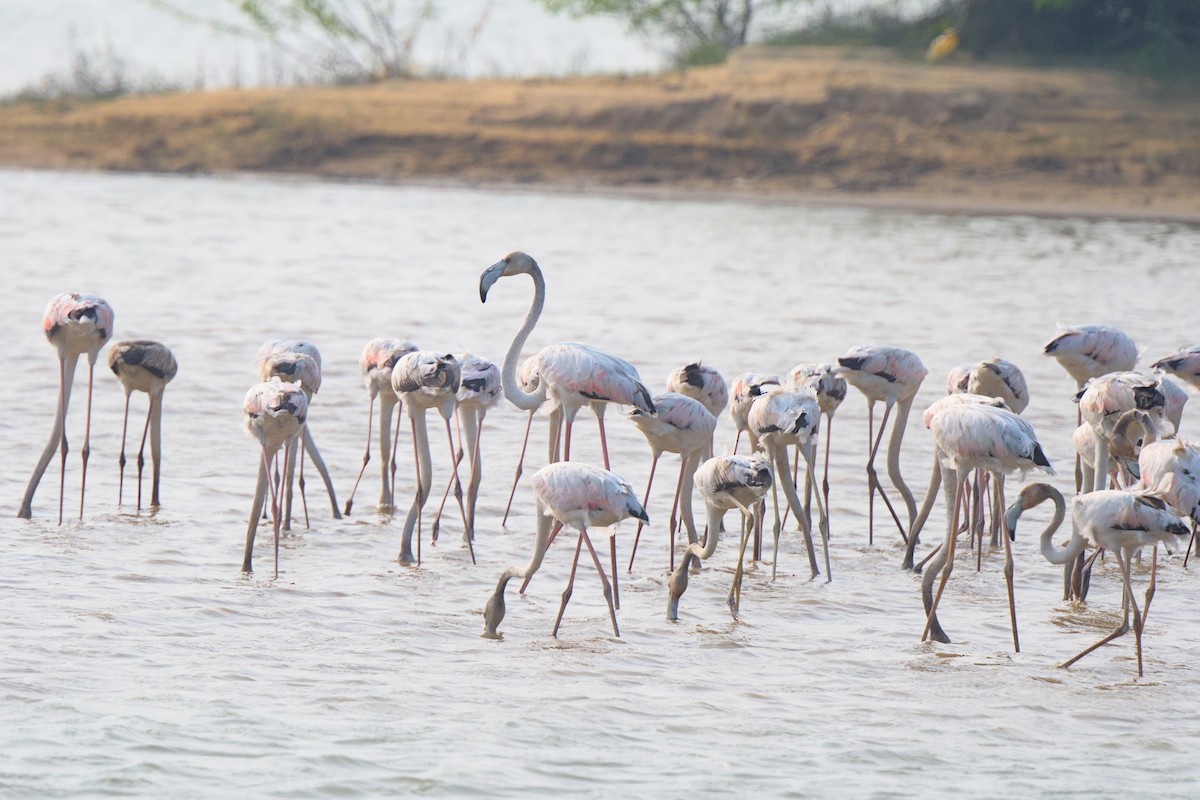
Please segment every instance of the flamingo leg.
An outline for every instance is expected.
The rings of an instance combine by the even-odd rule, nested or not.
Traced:
[[[1059,664],[1059,668],[1068,668],[1079,660],[1097,649],[1129,632],[1130,610],[1132,602],[1132,593],[1129,582],[1129,572],[1127,560],[1119,553],[1114,553],[1122,572],[1123,588],[1123,621],[1114,631],[1094,644],[1088,647],[1073,657]],[[1135,631],[1138,625],[1136,605],[1133,605],[1135,620]],[[1139,677],[1141,673],[1141,655],[1139,646],[1138,650],[1139,662]]]
[[[281,495],[278,488],[275,493],[275,499],[276,509],[273,520],[274,528],[274,578],[278,578],[279,554],[281,534],[281,515],[279,505],[281,499]],[[290,440],[284,445],[284,451],[285,473],[287,472],[286,465],[295,459],[295,442]]]
[[[390,478],[388,482],[389,486],[388,493],[392,501],[389,511],[389,517],[394,514],[395,508],[395,487],[397,468],[397,460],[398,440],[404,406],[402,402],[397,402],[396,424],[392,439],[391,450],[391,455],[389,461]],[[417,445],[414,439],[414,457],[416,453]]]
[[[298,463],[298,486],[301,498],[306,530],[310,529],[310,522],[306,499],[306,484],[304,476],[304,469],[306,446],[306,437],[302,437],[299,444]],[[335,503],[335,512],[337,512],[337,508]]]
[[[455,475],[449,478],[431,528],[431,541],[437,541],[440,528],[440,520],[451,489],[455,484]],[[462,444],[460,411],[456,408],[456,424],[458,428],[459,440],[458,452],[456,454],[453,440],[451,440],[451,458],[453,463],[457,464],[462,458]],[[461,485],[458,490],[461,494]],[[447,419],[447,427],[450,424]]]
[[[832,578],[829,550],[828,517],[828,510],[824,503],[820,493],[814,493],[816,503],[818,508],[819,522],[819,530],[822,540],[827,582],[831,582]],[[810,442],[809,446],[799,445],[798,449],[803,448],[803,454],[806,464],[806,485],[810,487],[814,485],[813,477],[814,469],[815,445]]]
[[[137,509],[139,513],[141,509],[143,467],[145,463],[144,452],[151,420],[152,405],[148,409],[140,445],[137,458]]]
[[[466,434],[467,440],[467,448],[471,455],[471,476],[467,487],[466,504],[467,519],[469,531],[463,535],[468,535],[472,542],[475,537],[476,507],[482,478],[482,457],[481,444],[482,430],[487,409],[477,409],[472,416],[472,425]]]
[[[1157,543],[1152,549],[1152,564],[1149,583],[1146,591],[1141,618],[1141,626],[1143,630],[1145,626],[1151,602],[1155,595],[1156,591],[1157,555]]]
[[[96,352],[89,353],[89,374],[84,443],[81,452],[82,465],[79,521],[83,519],[87,471],[87,467],[90,455],[90,427],[94,377],[94,368],[96,357]]]
[[[552,637],[557,638],[557,633],[561,623],[565,610],[573,591],[573,585],[584,538],[583,530],[581,530],[577,540],[577,544],[572,564],[568,583],[563,593],[559,611],[558,611],[552,632]]]
[[[874,401],[868,399],[868,435],[867,439],[868,451],[867,473],[868,477],[868,530],[869,544],[873,544],[874,494],[876,480],[874,476],[873,460],[879,445],[875,439],[873,417]],[[882,438],[883,429],[881,426],[879,438]]]
[[[773,558],[772,573],[772,580],[775,580],[776,574],[776,564],[781,526],[781,522],[778,498],[778,487],[779,479],[773,480],[771,486],[774,509],[774,518],[773,533],[775,544],[775,558]],[[773,449],[774,445],[770,443],[767,447],[768,453],[768,457],[776,466],[776,475],[786,475],[786,462],[781,473],[779,470],[779,466]]]
[[[68,441],[65,426],[65,417],[66,399],[65,395],[60,394],[60,408],[62,412],[60,415],[59,428],[61,432],[60,453],[60,491],[58,523],[61,527],[63,521],[65,489],[65,472],[66,460],[69,450]],[[64,374],[60,378],[60,393],[64,390],[61,387],[65,386],[65,366],[60,360],[60,368]]]
[[[824,465],[822,479],[822,487],[821,489],[826,510],[827,518],[829,514],[829,493],[830,487],[828,478],[829,472],[830,452],[831,432],[833,415],[828,413],[825,441]],[[827,534],[831,537],[831,529]]]
[[[614,593],[597,553],[587,533],[586,528],[581,528],[582,540],[587,546],[602,583],[603,593],[607,603],[615,636],[620,636],[615,613]]]
[[[523,471],[523,464],[535,410],[530,410],[523,440],[518,464],[515,470],[512,489],[510,492],[510,497],[507,504],[502,522],[502,527],[506,527],[507,519],[509,515],[516,488]]]
[[[1183,565],[1186,569],[1188,560],[1193,550],[1193,543],[1195,542],[1197,535],[1197,523],[1193,518],[1192,523],[1191,539],[1190,537],[1185,554],[1185,559]]]
[[[1012,556],[1010,533],[1005,522],[1003,513],[999,513],[1000,534],[1005,550],[1004,574],[1006,582],[1010,613],[1010,618],[1013,636],[1014,652],[1020,653],[1017,619],[1015,607],[1014,580],[1014,564]],[[999,501],[998,507],[1003,509],[1003,489],[1004,479],[1003,475],[997,475],[995,482],[996,497]]]
[[[121,449],[118,461],[119,467],[119,483],[118,508],[122,507],[123,499],[123,484],[124,470],[127,462],[125,455],[130,399],[130,392],[126,392],[126,400],[124,406]]]
[[[604,418],[601,414],[597,416],[602,451],[603,463],[606,470],[610,470],[610,462],[605,429]],[[614,619],[614,628],[615,626],[615,617]]]
[[[616,609],[620,609],[617,561],[617,556],[615,536],[615,532],[610,532],[609,540],[610,544],[610,557],[612,573],[613,599]]]
[[[647,485],[642,504],[644,508],[648,507],[648,499],[655,473],[657,464],[661,453],[655,451],[652,456],[652,463]],[[628,571],[631,572],[636,553],[640,535],[645,523],[639,520],[635,535],[635,540],[632,547]]]
[[[768,448],[769,457],[773,457],[776,468],[776,474],[783,476],[782,481],[776,480],[776,484],[782,482],[784,494],[787,501],[801,526],[811,570],[810,578],[815,578],[820,574],[817,562],[810,528],[801,508],[801,504],[796,488],[790,481],[787,469],[787,458],[786,445],[781,446],[773,443]],[[779,526],[776,530],[776,554],[778,549]]]
[[[471,533],[464,502],[464,495],[458,470],[459,464],[462,458],[462,449],[460,445],[457,455],[455,452],[453,435],[452,435],[449,417],[444,417],[445,424],[452,462],[452,477],[455,489],[455,495],[459,509],[472,558],[472,562],[475,563]]]
[[[345,506],[344,513],[346,516],[350,516],[355,494],[370,460],[370,448],[373,422],[375,398],[375,394],[371,394],[368,415],[368,427],[365,451],[361,467],[351,492]]]
[[[737,431],[735,438],[735,442],[733,450],[733,454],[736,455],[742,433],[740,427]]]

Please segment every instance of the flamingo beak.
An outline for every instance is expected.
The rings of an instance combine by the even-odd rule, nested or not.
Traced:
[[[502,261],[494,264],[488,268],[481,274],[479,286],[479,290],[481,302],[486,302],[487,294],[490,289],[503,275],[507,265]]]

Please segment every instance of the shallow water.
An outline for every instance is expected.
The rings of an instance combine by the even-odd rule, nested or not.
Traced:
[[[1154,357],[1198,337],[1184,306],[1200,260],[1200,229],[1174,224],[928,215],[808,206],[703,203],[278,180],[0,172],[0,236],[8,285],[0,297],[8,369],[0,390],[0,628],[0,788],[6,796],[385,796],[745,796],[1114,796],[1151,790],[1160,797],[1193,797],[1200,726],[1200,627],[1190,609],[1196,576],[1166,556],[1146,636],[1146,678],[1137,679],[1131,637],[1104,648],[1066,672],[1054,666],[1117,623],[1119,580],[1111,561],[1099,570],[1086,611],[1062,605],[1060,573],[1036,552],[1045,509],[1023,520],[1016,547],[1021,653],[1012,652],[999,554],[989,554],[979,575],[961,560],[940,609],[953,645],[922,645],[918,578],[900,571],[901,540],[880,511],[874,546],[866,545],[864,402],[852,389],[832,428],[833,583],[810,581],[799,535],[785,534],[776,581],[762,564],[749,573],[737,624],[723,606],[735,553],[725,542],[687,590],[678,625],[665,622],[664,530],[674,459],[663,458],[635,571],[621,576],[621,638],[613,638],[594,572],[583,564],[558,640],[549,637],[569,563],[569,546],[555,546],[523,599],[511,588],[502,641],[482,639],[480,610],[504,566],[525,562],[532,537],[532,494],[519,490],[508,532],[499,527],[525,415],[503,406],[487,416],[476,566],[470,565],[453,512],[419,569],[396,564],[401,528],[371,513],[379,483],[373,460],[351,518],[336,523],[317,488],[309,495],[312,528],[285,537],[278,580],[271,579],[269,536],[260,535],[253,578],[238,574],[258,450],[241,431],[240,399],[255,379],[254,353],[264,339],[306,337],[321,346],[326,374],[309,420],[344,501],[361,461],[367,402],[355,365],[363,342],[378,335],[405,336],[422,346],[501,358],[532,296],[527,280],[503,280],[480,306],[478,273],[514,247],[533,252],[547,272],[549,304],[528,348],[583,339],[629,358],[656,392],[672,367],[698,356],[725,372],[785,370],[801,360],[832,360],[852,345],[876,340],[913,348],[930,369],[917,409],[942,396],[945,372],[958,363],[1000,354],[1024,368],[1033,398],[1027,414],[1069,489],[1072,383],[1039,349],[1058,321],[1119,323]],[[46,299],[64,289],[99,292],[115,307],[117,338],[157,337],[174,348],[181,370],[165,396],[163,510],[139,516],[115,507],[123,393],[107,369],[97,369],[87,511],[83,523],[54,524],[58,465],[52,465],[36,498],[32,523],[14,518],[27,477],[51,425],[57,381],[54,357],[37,329]],[[613,467],[641,490],[649,469],[647,447],[634,427],[609,414]],[[930,440],[914,413],[902,464],[918,496],[928,476]],[[77,512],[83,393],[75,384],[66,507]],[[585,411],[572,454],[596,461],[599,441]],[[444,487],[448,454],[434,438],[435,487]],[[398,501],[412,498],[411,464],[401,460]],[[544,420],[531,445],[530,472],[544,459]],[[616,535],[626,558],[634,528],[624,522]],[[733,426],[723,417],[717,441],[727,451]]]

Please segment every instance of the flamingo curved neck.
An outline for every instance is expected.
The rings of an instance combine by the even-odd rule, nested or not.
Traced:
[[[517,362],[525,343],[540,317],[545,303],[545,283],[540,269],[535,266],[530,273],[535,289],[534,298],[523,325],[516,335],[505,357],[502,370],[502,385],[505,397],[518,408],[528,411],[538,408],[545,400],[548,387],[544,379],[540,379],[537,390],[532,393],[523,392],[517,380]]]
[[[1055,514],[1040,537],[1040,548],[1043,555],[1050,564],[1061,565],[1065,564],[1076,558],[1083,549],[1084,540],[1073,530],[1071,539],[1065,547],[1061,549],[1055,548],[1051,540],[1053,535],[1061,525],[1065,518],[1065,501],[1061,494],[1055,493],[1050,496],[1055,505]]]
[[[887,458],[887,470],[890,478],[903,498],[908,514],[908,524],[911,529],[917,516],[918,512],[914,496],[901,475],[899,459],[901,447],[913,399],[911,397],[897,403],[896,415],[893,422],[893,427],[889,440]]]

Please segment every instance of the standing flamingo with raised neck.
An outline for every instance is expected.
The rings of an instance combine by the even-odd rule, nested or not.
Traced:
[[[782,519],[779,509],[777,485],[782,485],[787,502],[801,527],[810,564],[812,579],[820,574],[811,535],[811,523],[804,511],[789,471],[787,447],[794,444],[806,460],[807,479],[811,479],[814,467],[812,453],[815,448],[809,446],[818,434],[821,413],[815,395],[808,391],[787,390],[781,387],[775,387],[755,399],[747,418],[749,429],[764,448],[775,469],[775,479],[772,488],[775,510],[772,579],[776,576]],[[823,501],[818,493],[816,500],[819,513],[819,530],[822,539],[827,582],[832,579],[828,543],[828,521]]]
[[[582,406],[600,402],[630,405],[650,413],[654,411],[651,395],[629,363],[607,352],[588,345],[565,343],[543,348],[537,355],[538,387],[530,394],[517,385],[516,371],[521,350],[541,315],[545,301],[545,282],[539,264],[525,252],[513,252],[481,273],[479,286],[481,302],[485,302],[490,289],[500,278],[528,274],[534,282],[534,298],[523,325],[516,335],[506,355],[502,370],[502,381],[505,397],[520,409],[528,411],[538,408],[548,397],[555,403],[550,415],[549,462],[558,461],[558,434],[562,421],[566,422],[563,458],[570,460],[571,431],[574,419]],[[600,420],[601,439],[607,469],[608,464],[606,439],[602,416]]]
[[[346,517],[351,514],[354,496],[370,459],[371,428],[375,401],[379,398],[379,448],[381,460],[381,492],[377,512],[389,513],[393,510],[392,479],[396,467],[395,454],[391,452],[391,429],[393,413],[399,400],[391,385],[391,376],[395,365],[404,354],[419,350],[415,344],[398,339],[381,337],[368,341],[360,357],[359,367],[370,398],[366,449],[360,471],[344,510]]]
[[[483,612],[485,637],[499,638],[498,628],[506,613],[504,596],[507,585],[513,578],[529,579],[540,567],[552,537],[551,520],[576,528],[580,531],[568,581],[554,625],[552,636],[556,636],[573,590],[573,585],[582,545],[586,544],[601,580],[615,635],[619,636],[612,589],[598,555],[588,535],[588,528],[609,527],[630,517],[646,522],[648,517],[630,485],[615,473],[578,462],[557,462],[541,468],[531,480],[537,504],[535,545],[531,560],[525,568],[510,567],[503,572]]]
[[[775,386],[781,386],[780,378],[773,375],[762,375],[755,373],[742,373],[735,377],[730,385],[731,400],[729,408],[729,414],[737,430],[733,451],[736,455],[742,433],[747,432],[752,452],[760,450],[759,443],[754,433],[749,430],[747,419],[751,407],[757,398]]]
[[[257,357],[260,373],[260,379],[265,380],[272,374],[267,365],[272,358],[285,353],[298,353],[309,357],[315,362],[318,382],[322,367],[322,361],[320,353],[316,346],[305,340],[289,341],[273,340],[265,343],[258,352]],[[305,425],[302,431],[301,456],[306,452],[316,468],[326,487],[334,519],[341,519],[342,515],[330,474],[312,436],[309,426]],[[301,465],[300,478],[302,501],[304,497],[303,459],[299,458]],[[290,522],[290,505],[291,487],[289,479],[288,519]],[[318,390],[310,385],[309,390],[309,399]]]
[[[1073,497],[1071,503],[1073,531],[1065,548],[1056,548],[1050,540],[1065,518],[1065,500],[1058,490],[1044,482],[1027,485],[1006,513],[1007,528],[1014,532],[1021,514],[1047,500],[1055,504],[1054,517],[1041,535],[1040,544],[1043,556],[1054,565],[1066,565],[1075,560],[1088,544],[1106,549],[1113,553],[1121,570],[1123,589],[1123,622],[1111,633],[1057,666],[1067,668],[1088,654],[1128,632],[1132,610],[1139,678],[1143,673],[1142,635],[1144,628],[1144,618],[1133,595],[1130,562],[1135,552],[1144,546],[1154,545],[1154,559],[1145,603],[1147,607],[1155,594],[1157,544],[1162,543],[1172,547],[1189,530],[1161,499],[1146,493],[1115,490],[1101,490]]]
[[[754,519],[755,509],[773,483],[771,466],[766,457],[759,452],[750,456],[717,456],[706,461],[696,470],[695,483],[706,503],[708,514],[707,534],[703,544],[695,543],[689,544],[678,567],[672,572],[668,580],[668,595],[667,618],[671,621],[677,621],[679,600],[687,588],[692,559],[707,560],[715,552],[723,519],[727,511],[737,507],[742,513],[742,526],[739,544],[738,564],[727,601],[730,612],[736,621],[738,615],[745,550],[749,539],[756,527]]]
[[[1064,326],[1060,323],[1053,338],[1043,346],[1043,353],[1054,357],[1076,382],[1077,389],[1081,391],[1089,380],[1114,372],[1123,372],[1133,370],[1139,353],[1135,342],[1124,332],[1114,327],[1103,325]],[[1083,477],[1081,464],[1077,456],[1075,464],[1075,492],[1081,491]],[[1084,421],[1080,412],[1077,416],[1077,425]]]
[[[943,484],[947,486],[946,492],[947,502],[957,494],[956,474],[952,471],[943,472],[941,462],[943,455],[937,448],[935,443],[930,481],[917,516],[908,532],[905,553],[902,563],[902,570],[914,570],[915,549],[919,542],[919,536],[928,519]],[[922,414],[923,425],[929,430],[933,418],[944,409],[957,405],[987,405],[999,408],[1007,408],[1005,402],[999,398],[962,391],[948,394],[931,404]]]
[[[152,474],[151,508],[160,507],[160,495],[162,399],[166,384],[174,379],[179,368],[171,350],[161,343],[149,340],[134,340],[115,343],[108,352],[109,367],[121,383],[126,395],[121,450],[119,458],[119,483],[118,508],[122,504],[127,427],[131,393],[136,390],[148,394],[148,411],[137,458],[137,508],[140,513],[142,505],[142,480],[146,439],[149,434],[151,448]]]
[[[681,459],[680,472],[667,531],[668,536],[669,570],[674,570],[674,539],[676,527],[676,509],[680,514],[690,544],[697,541],[692,506],[692,494],[694,474],[711,443],[717,420],[700,401],[681,394],[669,392],[653,397],[654,413],[648,413],[636,408],[629,412],[630,419],[646,438],[652,453],[651,468],[642,505],[647,505],[658,460],[664,452],[678,453]],[[642,527],[640,522],[636,533],[629,564],[631,572]]]
[[[947,407],[931,419],[930,428],[938,452],[943,455],[943,473],[955,472],[955,488],[947,487],[947,529],[944,544],[922,579],[922,597],[927,617],[922,637],[945,643],[950,641],[940,626],[936,613],[937,607],[954,565],[954,556],[966,475],[973,470],[985,470],[993,474],[999,496],[1003,498],[1003,479],[1006,474],[1019,470],[1023,472],[1040,469],[1053,476],[1054,471],[1044,453],[1030,424],[1011,411],[982,404],[960,404]],[[1020,652],[1013,583],[1013,563],[1010,540],[1013,534],[1010,530],[1000,532],[1005,548],[1004,574],[1007,587],[1014,651]],[[940,570],[941,576],[936,595],[932,595],[932,585]]]
[[[868,408],[868,458],[867,465],[869,505],[869,544],[873,542],[873,513],[875,491],[883,499],[903,538],[915,519],[917,512],[915,500],[900,472],[900,451],[911,405],[928,371],[913,352],[901,348],[868,344],[851,348],[846,355],[838,359],[841,374],[866,397]],[[908,513],[907,525],[901,522],[878,479],[874,464],[893,406],[897,407],[887,453],[887,469],[890,478],[904,500]],[[873,421],[875,403],[885,402],[885,411],[876,436]]]
[[[719,371],[697,360],[678,368],[667,377],[666,391],[686,396],[699,401],[712,416],[719,419],[720,415],[728,405],[730,397],[728,385]],[[713,454],[713,443],[711,443],[704,457],[711,458]]]
[[[453,437],[449,422],[454,413],[461,381],[461,366],[453,355],[426,351],[406,353],[397,363],[392,374],[393,389],[407,410],[412,428],[416,469],[417,491],[405,521],[401,549],[398,559],[401,564],[420,564],[420,524],[422,510],[428,500],[432,484],[432,470],[430,446],[426,423],[426,410],[435,408],[444,419],[454,478],[457,479],[457,464],[455,460]],[[414,529],[418,534],[416,557],[413,553],[412,541]],[[475,559],[471,541],[468,537],[467,542],[473,564]]]
[[[299,384],[281,381],[277,376],[253,386],[245,397],[243,406],[244,422],[247,432],[257,439],[261,448],[261,456],[255,493],[247,530],[242,572],[252,572],[252,558],[256,531],[269,489],[274,530],[274,568],[276,578],[278,574],[279,544],[283,510],[280,500],[281,488],[272,479],[272,465],[281,447],[284,451],[285,462],[294,451],[302,434],[307,414],[308,396]]]
[[[40,481],[56,449],[60,451],[60,490],[58,524],[62,524],[63,517],[66,459],[69,449],[65,427],[65,422],[76,366],[80,355],[87,354],[89,371],[88,394],[84,444],[81,452],[82,464],[80,503],[80,521],[83,514],[87,467],[90,451],[90,425],[94,367],[99,351],[113,334],[114,312],[106,301],[95,295],[66,292],[51,299],[43,316],[43,331],[51,345],[56,348],[60,364],[60,389],[54,426],[50,437],[33,471],[18,512],[18,517],[28,519],[32,517],[32,501]]]

